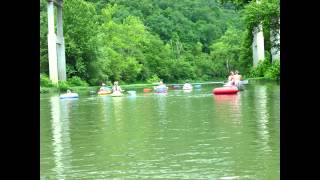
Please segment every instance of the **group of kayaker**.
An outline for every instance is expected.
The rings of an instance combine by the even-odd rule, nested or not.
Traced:
[[[159,85],[154,87],[154,90],[159,90],[163,89],[167,90],[169,88],[163,83],[162,79],[159,83]],[[187,81],[183,86],[183,88],[181,89],[186,90],[192,90],[193,88],[191,84]]]
[[[120,93],[123,92],[123,91],[119,85],[118,81],[115,81],[112,87],[112,93],[122,94]],[[106,86],[103,82],[102,85],[99,90],[100,91],[107,91],[111,89],[107,87]]]
[[[240,86],[240,82],[242,79],[242,77],[236,69],[235,71],[231,71],[229,76],[228,77],[228,81],[226,84],[226,86],[235,86],[239,87]],[[119,85],[118,81],[115,81],[112,87],[112,93],[121,94],[124,90],[123,91]],[[160,80],[159,85],[154,87],[154,90],[164,89],[166,90],[169,88],[162,82],[164,81]],[[188,81],[183,85],[183,89],[186,90],[192,90],[192,86]],[[101,87],[99,91],[103,91],[110,90],[103,82]]]
[[[240,82],[242,79],[242,77],[237,70],[236,71],[232,72],[234,71],[231,71],[229,77],[228,76],[228,81],[226,85],[232,86],[236,86],[238,87],[240,86]]]
[[[230,71],[230,75],[228,77],[228,82],[224,85],[227,86],[235,86],[240,87],[240,82],[242,79],[242,77],[237,70],[235,71]],[[114,81],[114,83],[112,87],[112,95],[120,96],[124,90],[122,90],[120,86],[118,81]],[[159,85],[154,87],[154,89],[155,91],[160,93],[167,92],[168,87],[164,84],[162,80],[160,80]],[[192,90],[193,88],[193,86],[187,81],[183,86],[182,90]],[[111,94],[111,89],[107,87],[105,83],[102,83],[101,88],[100,86],[99,92],[104,91],[110,91]],[[67,92],[67,94],[71,94],[72,93],[69,89]]]

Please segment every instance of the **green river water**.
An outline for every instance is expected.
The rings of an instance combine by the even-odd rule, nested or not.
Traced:
[[[178,90],[169,90],[167,94],[143,93],[142,88],[136,90],[138,95],[132,96],[115,97],[91,95],[87,92],[80,92],[79,99],[59,99],[59,95],[49,94],[40,94],[40,179],[174,179],[257,179],[276,180],[280,178],[280,85],[274,82],[265,82],[246,85],[244,90],[235,95],[212,95],[211,90],[219,85],[202,85],[202,89],[189,92]]]

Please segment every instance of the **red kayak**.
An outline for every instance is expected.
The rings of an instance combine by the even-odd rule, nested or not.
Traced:
[[[153,90],[150,88],[145,88],[144,87],[143,92],[151,92]]]
[[[221,87],[213,89],[212,93],[217,95],[220,94],[235,94],[239,91],[237,87],[233,86],[229,87]]]

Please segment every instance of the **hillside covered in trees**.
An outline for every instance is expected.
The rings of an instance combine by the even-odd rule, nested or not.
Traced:
[[[279,0],[262,1],[262,5],[257,8],[252,2],[246,1],[187,0],[65,0],[63,6],[63,17],[67,72],[67,78],[77,77],[92,85],[96,85],[102,82],[118,80],[128,83],[145,82],[160,78],[167,82],[176,82],[180,80],[197,80],[205,81],[217,78],[226,77],[230,70],[237,69],[243,74],[249,74],[252,70],[252,54],[251,50],[252,36],[251,29],[255,22],[262,21],[267,28],[272,26],[268,23],[270,18],[279,17]],[[40,73],[49,75],[48,59],[47,38],[47,0],[40,0]],[[270,46],[269,31],[266,27],[265,38],[266,59],[270,60],[268,53]]]

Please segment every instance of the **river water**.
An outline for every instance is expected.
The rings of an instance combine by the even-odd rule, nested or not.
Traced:
[[[258,179],[275,180],[280,178],[280,85],[274,82],[264,82],[246,85],[244,90],[235,95],[212,95],[211,91],[218,85],[202,85],[201,89],[190,92],[185,92],[181,90],[169,90],[167,94],[144,93],[141,89],[135,89],[137,92],[136,96],[115,97],[91,95],[87,92],[80,92],[80,98],[71,100],[65,99],[59,99],[59,95],[49,94],[40,95],[40,179],[201,179]]]

